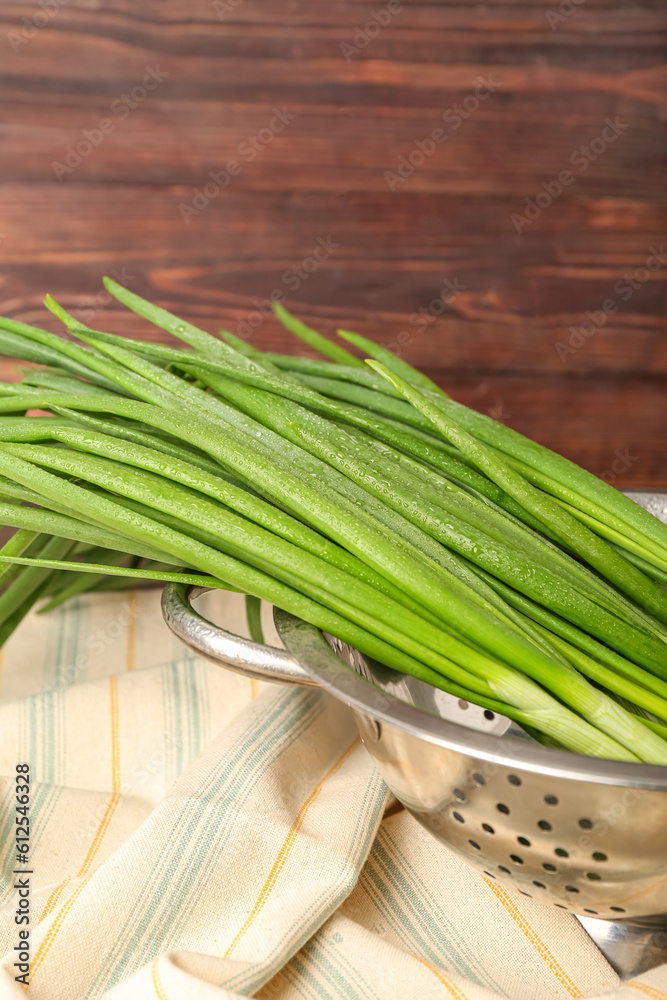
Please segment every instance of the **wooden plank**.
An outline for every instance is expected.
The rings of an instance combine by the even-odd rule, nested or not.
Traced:
[[[510,422],[602,473],[611,466],[616,450],[637,450],[623,482],[667,485],[664,457],[667,354],[664,313],[667,265],[648,271],[667,244],[664,121],[667,99],[664,53],[667,13],[661,0],[646,0],[630,7],[619,0],[588,0],[562,21],[553,22],[554,0],[491,0],[483,6],[447,0],[410,3],[350,54],[371,16],[367,2],[347,0],[315,5],[305,0],[169,0],[101,0],[93,10],[85,0],[71,0],[33,34],[33,0],[12,0],[0,9],[0,30],[10,34],[0,73],[0,313],[57,328],[40,301],[48,290],[91,325],[153,337],[161,333],[122,313],[101,294],[101,274],[116,273],[132,288],[210,330],[225,325],[266,349],[297,349],[266,309],[267,296],[284,293],[291,309],[328,334],[341,324],[390,345],[479,408],[508,410]],[[67,147],[97,139],[103,117],[114,126],[89,151],[72,154],[62,170]],[[232,177],[201,194],[231,159],[240,165]],[[493,79],[491,95],[471,105],[479,76]],[[150,67],[164,79],[141,94]],[[286,109],[284,128],[269,128],[276,109]],[[436,127],[447,133],[447,141],[428,144]],[[559,193],[557,177],[565,169],[573,176]]]

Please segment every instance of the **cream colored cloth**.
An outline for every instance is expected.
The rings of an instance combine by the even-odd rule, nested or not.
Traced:
[[[32,960],[28,995],[36,1000],[217,1000],[255,996],[263,1000],[494,1000],[557,1000],[562,997],[667,998],[667,967],[623,985],[571,915],[490,883],[433,840],[405,811],[383,816],[390,798],[358,739],[349,710],[318,691],[257,684],[200,660],[172,638],[160,617],[158,592],[87,595],[46,616],[31,615],[7,644],[2,658],[0,720],[2,866],[0,998],[24,997],[27,989],[14,981],[17,942],[14,825],[16,763],[31,764]],[[243,602],[236,595],[210,594],[206,611],[220,623],[243,632]]]

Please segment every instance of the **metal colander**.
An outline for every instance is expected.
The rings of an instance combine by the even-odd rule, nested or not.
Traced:
[[[459,700],[364,657],[359,652],[278,609],[273,613],[284,651],[232,636],[193,611],[186,588],[172,583],[163,592],[163,612],[170,629],[191,648],[215,662],[257,678],[299,684],[318,685],[352,707],[363,742],[392,792],[426,829],[485,875],[490,881],[574,913],[624,978],[667,960],[667,767],[603,760],[551,749],[536,743],[506,718]],[[666,494],[631,494],[667,522]]]

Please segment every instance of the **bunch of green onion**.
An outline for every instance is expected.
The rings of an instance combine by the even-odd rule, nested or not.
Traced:
[[[46,304],[68,329],[64,337],[9,319],[0,319],[0,352],[40,365],[19,382],[0,384],[0,517],[17,531],[0,552],[0,642],[7,637],[37,599],[50,594],[47,609],[78,592],[152,579],[201,584],[247,593],[257,635],[257,600],[264,598],[391,667],[514,720],[539,739],[582,754],[667,765],[667,551],[667,526],[607,484],[556,454],[491,419],[457,403],[422,374],[360,335],[338,331],[367,361],[315,332],[277,305],[280,321],[329,360],[261,353],[227,332],[215,337],[107,280],[108,291],[137,314],[189,345],[184,350],[84,328],[49,296]]]

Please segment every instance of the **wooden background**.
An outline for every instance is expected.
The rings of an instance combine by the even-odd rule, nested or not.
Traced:
[[[576,459],[620,485],[667,486],[667,352],[664,314],[667,261],[624,302],[613,287],[667,240],[664,179],[667,90],[664,1],[565,0],[560,21],[558,0],[405,1],[387,26],[345,58],[340,44],[353,45],[373,11],[385,11],[385,0],[141,0],[45,0],[46,12],[34,2],[5,2],[0,5],[0,313],[54,327],[40,303],[48,290],[92,325],[136,333],[142,328],[99,296],[102,274],[116,271],[130,287],[211,330],[222,324],[235,331],[269,292],[285,290],[289,308],[327,333],[342,324],[388,344],[404,331],[404,354],[460,398]],[[439,125],[449,130],[448,140],[392,192],[385,176]],[[552,179],[569,167],[575,181],[518,234],[510,219]],[[608,298],[619,306],[595,335],[562,360],[555,347]],[[242,171],[186,224],[181,209],[231,159]],[[457,130],[444,125],[442,114],[473,92],[480,74],[499,84]],[[571,166],[571,154],[600,135],[609,117],[628,127],[584,171]],[[106,117],[114,129],[59,181],[52,167]],[[298,350],[273,319],[255,315],[254,343],[263,348]],[[268,128],[275,107],[296,116],[249,161],[247,138]],[[292,270],[310,257],[320,239],[338,246],[298,282]],[[413,315],[434,301],[443,312],[420,330]],[[166,76],[150,93],[138,91],[148,67]],[[461,291],[444,306],[437,304],[446,278]],[[136,106],[124,116],[118,111],[125,92]]]

